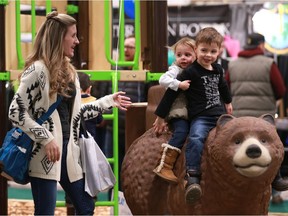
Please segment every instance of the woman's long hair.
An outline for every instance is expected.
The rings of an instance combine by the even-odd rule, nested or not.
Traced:
[[[71,63],[69,58],[64,55],[63,41],[67,31],[68,27],[76,24],[76,20],[72,17],[68,15],[64,14],[60,14],[56,11],[50,13],[46,16],[46,20],[41,26],[35,38],[34,44],[32,52],[28,57],[26,61],[24,70],[28,68],[34,62],[38,60],[42,60],[48,69],[50,74],[50,90],[49,94],[51,98],[51,96],[56,93],[66,96],[68,96],[67,93],[70,90],[68,84],[72,82],[75,78],[76,73],[75,69]]]

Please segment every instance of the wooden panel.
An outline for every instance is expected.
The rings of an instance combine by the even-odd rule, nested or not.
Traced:
[[[145,81],[146,79],[146,71],[135,71],[131,70],[133,71],[119,71],[120,73],[120,80],[123,81]]]
[[[1,127],[0,134],[0,148],[2,145],[7,129],[7,125],[8,121],[7,116],[7,103],[6,96],[7,98],[6,88],[5,83],[6,85],[6,81],[0,81],[0,111],[1,109],[0,116]],[[5,33],[4,35],[5,29],[5,7],[4,5],[0,5],[0,33],[1,31],[0,38],[0,71],[5,71],[6,67],[5,62]],[[8,211],[8,199],[7,184],[7,180],[2,177],[0,177],[0,192],[1,190],[0,197],[0,215],[7,215]]]
[[[5,20],[5,29],[6,51],[5,49],[6,57],[6,69],[8,70],[13,69],[17,69],[17,63],[18,65],[16,50],[16,36],[15,17],[15,3],[14,1],[10,1],[8,6],[6,6],[5,15],[6,19]]]
[[[150,87],[148,91],[148,105],[146,111],[146,130],[148,130],[152,127],[154,122],[156,118],[156,116],[154,113],[165,92],[166,91],[165,88],[160,85],[157,85]]]
[[[88,63],[89,51],[89,24],[89,2],[85,1],[79,1],[78,3],[79,9],[79,13],[77,14],[78,32],[78,36],[80,43],[77,49],[78,50],[77,55],[77,59],[78,65],[77,69],[88,69],[89,67]]]
[[[125,141],[126,139],[125,147],[125,151],[127,151],[130,146],[133,142],[136,139],[142,135],[145,131],[145,124],[146,120],[145,113],[147,105],[147,103],[133,103],[128,109],[126,113],[125,129],[126,127],[127,129],[125,133]]]
[[[90,46],[89,53],[89,69],[98,70],[109,70],[111,66],[110,67],[110,63],[106,60],[105,51],[105,47],[104,40],[105,42],[104,19],[104,1],[89,1],[89,13],[90,19],[89,17],[90,22],[89,39]]]

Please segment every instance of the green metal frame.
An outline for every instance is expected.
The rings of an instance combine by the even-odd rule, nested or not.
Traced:
[[[76,14],[78,13],[79,9],[79,7],[75,5],[69,4],[68,4],[66,8],[67,14],[71,15]]]
[[[8,5],[9,1],[7,0],[0,0],[0,5]]]
[[[22,69],[24,66],[24,61],[22,53],[21,40],[21,21],[20,14],[21,16],[20,6],[20,2],[21,1],[17,0],[15,2],[16,25],[16,47],[17,51],[18,65],[17,69]]]
[[[0,81],[9,81],[10,79],[10,72],[0,72]]]
[[[119,11],[120,9],[119,18],[119,58],[117,62],[111,59],[111,45],[111,1],[104,1],[105,28],[104,26],[105,34],[105,53],[107,61],[114,66],[132,66],[133,70],[139,70],[139,58],[141,49],[140,26],[140,0],[135,0],[135,55],[133,61],[125,61],[124,46],[125,34],[124,29],[125,25],[124,8],[124,0],[119,0]],[[117,181],[114,187],[113,201],[100,201],[96,202],[96,206],[114,206],[114,215],[118,215],[119,209],[118,203],[119,179],[119,174],[118,165],[119,161],[118,154],[118,108],[113,108],[112,114],[105,114],[103,115],[105,119],[113,120],[113,157],[107,159],[114,167],[114,173]],[[118,91],[118,81],[120,78],[120,73],[114,70],[109,71],[81,70],[79,71],[89,74],[91,80],[112,80],[112,91],[113,93]],[[15,0],[16,8],[16,42],[18,62],[18,69],[22,69],[24,67],[24,63],[21,46],[21,37],[20,0]],[[31,12],[32,40],[34,40],[36,33],[36,19],[35,0],[31,0]],[[146,82],[153,81],[158,81],[162,73],[155,73],[147,72],[146,77]],[[10,80],[10,72],[0,72],[0,80]],[[52,11],[51,0],[46,0],[46,14]],[[67,8],[70,14],[78,11],[78,8],[71,7],[69,4]],[[65,201],[57,201],[56,206],[59,207],[65,207]],[[0,3],[7,2],[4,0],[0,0]]]
[[[18,65],[17,69],[21,69],[23,68],[25,63],[23,57],[22,53],[21,40],[21,17],[20,4],[21,4],[20,0],[15,0],[15,5],[16,25],[16,43],[17,51]],[[36,35],[36,7],[35,0],[31,0],[31,28],[32,40],[33,42]],[[46,0],[46,13],[52,12],[51,11],[52,9],[51,4],[51,0]]]
[[[134,70],[138,70],[139,68],[139,59],[141,48],[141,43],[140,32],[141,28],[140,23],[140,0],[136,0],[134,1],[135,5],[135,20],[134,18],[135,24],[135,51],[134,60],[132,61],[125,61],[124,48],[125,33],[124,31],[125,23],[124,10],[120,8],[124,8],[124,0],[120,0],[119,3],[119,38],[119,58],[117,62],[111,58],[112,54],[111,53],[111,14],[110,9],[111,3],[110,1],[106,1],[104,2],[105,30],[105,50],[106,58],[109,63],[114,66],[118,65],[119,66],[132,66]]]

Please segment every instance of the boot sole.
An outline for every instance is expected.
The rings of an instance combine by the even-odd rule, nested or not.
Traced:
[[[178,180],[169,179],[162,175],[160,175],[162,174],[154,170],[152,171],[163,180],[169,183],[176,184],[178,184]]]
[[[186,190],[185,195],[185,199],[187,204],[193,204],[198,201],[199,201],[200,198],[202,194],[201,188],[197,184],[193,184],[189,186],[188,187]]]

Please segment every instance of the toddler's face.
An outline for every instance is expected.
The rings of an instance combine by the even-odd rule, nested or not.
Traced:
[[[190,65],[196,59],[196,55],[192,47],[191,47],[187,45],[183,45],[181,44],[177,46],[175,52],[176,63],[180,68],[184,69]]]

